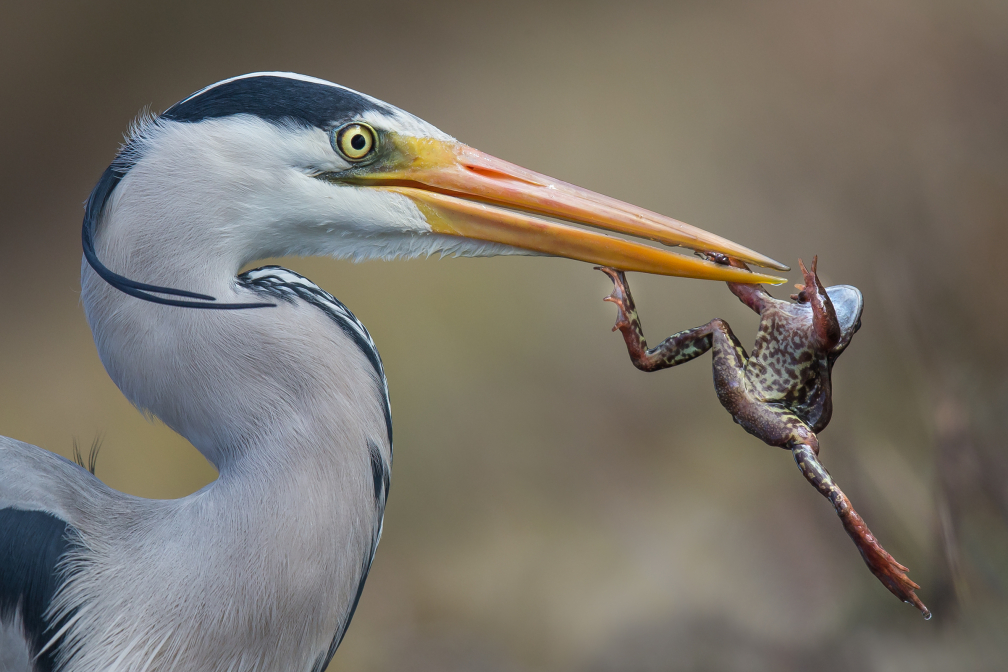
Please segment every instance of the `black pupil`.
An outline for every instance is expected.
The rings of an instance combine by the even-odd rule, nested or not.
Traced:
[[[359,151],[363,149],[366,145],[367,141],[363,134],[357,133],[351,137],[350,144],[352,148]]]

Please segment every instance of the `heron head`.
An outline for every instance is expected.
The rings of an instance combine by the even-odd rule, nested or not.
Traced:
[[[169,236],[168,222],[185,222],[180,233],[192,247],[215,253],[229,272],[263,256],[322,255],[356,259],[410,257],[435,253],[474,256],[509,254],[553,255],[635,271],[718,280],[777,283],[782,280],[668,251],[667,246],[679,246],[702,252],[717,252],[764,267],[786,270],[786,266],[735,243],[667,217],[585,190],[496,158],[468,146],[414,116],[384,102],[325,81],[287,73],[257,73],[219,82],[196,93],[138,127],[112,170],[116,182],[89,205],[91,246],[106,199],[125,213],[129,201],[146,210],[127,218],[148,227],[135,236]],[[112,197],[112,190],[142,196],[134,199]],[[94,250],[87,260],[100,271]],[[88,219],[83,237],[88,254]]]

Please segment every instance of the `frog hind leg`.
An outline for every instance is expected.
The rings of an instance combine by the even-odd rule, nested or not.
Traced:
[[[618,310],[617,319],[613,331],[619,330],[623,335],[629,355],[634,365],[639,369],[646,372],[657,371],[690,361],[711,349],[715,320],[705,325],[680,332],[669,337],[653,348],[648,347],[629,287],[623,271],[607,267],[595,267],[610,277],[614,285],[613,292],[603,300],[614,303]]]
[[[800,292],[790,297],[797,302],[810,304],[813,315],[813,332],[818,349],[827,352],[836,347],[840,342],[842,335],[835,309],[827,292],[817,275],[817,256],[814,256],[811,266],[811,270],[807,269],[800,258],[799,263],[804,279],[804,284]]]
[[[752,397],[746,379],[745,370],[749,358],[744,348],[724,320],[716,318],[705,326],[711,328],[713,353],[712,364],[715,391],[721,404],[746,431],[766,441],[759,417],[765,405]]]
[[[846,531],[856,546],[869,569],[887,589],[903,601],[914,605],[929,620],[932,614],[915,593],[919,586],[906,575],[908,569],[896,561],[878,542],[862,518],[854,509],[849,499],[839,488],[817,458],[817,440],[814,447],[805,443],[796,443],[791,449],[796,463],[807,480],[825,497],[832,503]]]
[[[782,406],[755,399],[747,393],[742,381],[729,379],[718,381],[717,359],[722,356],[730,359],[730,349],[720,344],[716,335],[714,347],[716,385],[722,402],[739,424],[748,432],[770,445],[790,449],[799,468],[805,477],[834,507],[844,527],[870,570],[887,589],[903,601],[913,604],[928,619],[931,613],[913,591],[920,587],[906,575],[907,568],[896,561],[878,542],[849,500],[818,460],[819,446],[817,437],[810,427],[790,410]],[[736,369],[729,364],[721,370],[732,375]]]

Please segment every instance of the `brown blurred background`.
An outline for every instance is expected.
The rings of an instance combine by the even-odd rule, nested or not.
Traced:
[[[23,3],[4,0],[0,22],[0,269],[0,432],[63,454],[104,435],[97,475],[115,488],[149,497],[182,497],[215,477],[196,450],[161,425],[148,423],[123,399],[101,368],[78,301],[82,204],[134,116],[147,105],[155,111],[220,78],[257,70],[292,70],[340,82],[410,110],[473,146],[547,174],[680,218],[791,263],[818,253],[824,282],[855,284],[865,295],[864,327],[835,369],[835,420],[822,436],[823,459],[887,549],[907,566],[936,617],[929,622],[888,593],[868,572],[826,501],[804,482],[787,452],[766,447],[734,425],[713,396],[709,358],[651,376],[633,369],[613,325],[608,280],[584,264],[554,259],[430,260],[356,265],[325,260],[284,260],[337,295],[368,325],[387,364],[396,429],[396,461],[383,541],[351,630],[331,670],[995,670],[1008,666],[1008,459],[1004,438],[1008,423],[1008,298],[1008,3],[997,1],[570,3],[134,3]],[[749,345],[757,322],[721,284],[637,276],[630,278],[651,341],[721,315]]]

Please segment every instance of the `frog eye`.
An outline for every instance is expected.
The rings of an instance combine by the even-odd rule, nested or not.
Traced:
[[[376,145],[376,132],[369,126],[359,122],[355,122],[346,125],[337,130],[333,137],[334,148],[350,161],[359,161],[367,157],[374,149]]]

